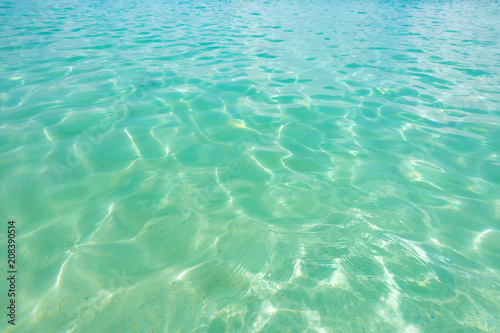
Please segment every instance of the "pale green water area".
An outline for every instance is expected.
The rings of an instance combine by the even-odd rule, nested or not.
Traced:
[[[496,1],[210,1],[112,0],[0,1],[0,177],[1,315],[0,332],[309,332],[500,332],[500,3]],[[7,220],[16,220],[16,326],[7,323]]]

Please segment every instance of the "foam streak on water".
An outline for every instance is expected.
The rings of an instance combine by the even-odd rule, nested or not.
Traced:
[[[18,324],[14,329],[1,319],[1,331],[15,332],[500,332],[500,199],[499,4],[492,1],[190,1],[0,0],[0,221],[17,220],[19,269]],[[1,293],[8,287],[3,279]]]

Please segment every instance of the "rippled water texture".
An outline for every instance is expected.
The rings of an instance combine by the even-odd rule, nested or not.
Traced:
[[[0,209],[2,250],[6,248],[6,220],[16,219],[18,234],[18,322],[14,329],[6,323],[6,280],[2,278],[2,331],[17,332],[500,332],[500,97],[499,80],[500,3],[493,1],[341,1],[335,2],[257,1],[40,1],[0,1]]]

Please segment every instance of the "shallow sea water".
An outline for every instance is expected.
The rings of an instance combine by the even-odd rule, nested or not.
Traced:
[[[0,1],[0,211],[2,248],[6,248],[6,221],[17,220],[18,267],[17,326],[9,326],[3,310],[0,330],[10,332],[500,332],[500,51],[500,3],[492,1],[154,1],[42,1]],[[2,278],[2,295],[8,286]]]

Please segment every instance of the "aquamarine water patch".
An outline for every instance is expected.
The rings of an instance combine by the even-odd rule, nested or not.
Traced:
[[[497,45],[499,41],[498,4],[490,1],[463,2],[423,1],[256,1],[70,1],[0,2],[0,195],[0,220],[16,220],[18,268],[16,327],[2,320],[0,326],[5,332],[290,332],[499,332],[500,157],[499,76]],[[2,294],[8,287],[5,278],[0,285]]]

